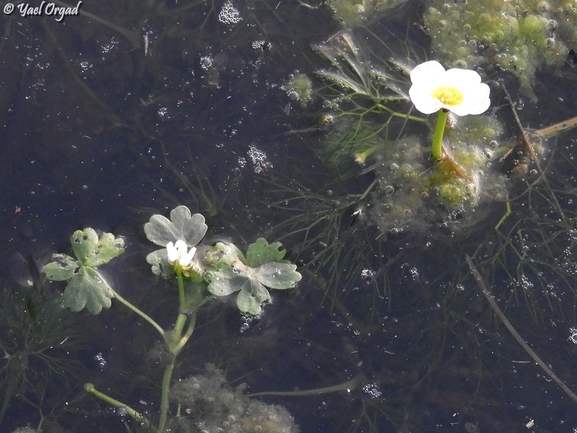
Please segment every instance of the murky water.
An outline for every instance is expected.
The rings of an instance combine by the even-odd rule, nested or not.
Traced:
[[[99,316],[73,315],[46,301],[58,297],[61,285],[45,283],[37,270],[57,251],[66,251],[71,232],[87,226],[124,236],[128,252],[106,272],[119,292],[169,327],[177,294],[163,292],[143,259],[150,250],[141,227],[153,213],[165,213],[179,203],[205,215],[212,234],[246,246],[259,236],[282,242],[305,276],[295,290],[277,294],[260,319],[241,317],[231,304],[213,302],[200,316],[191,344],[179,358],[176,379],[205,373],[206,362],[221,368],[232,386],[248,383],[247,393],[265,393],[256,399],[286,407],[303,432],[498,432],[502,431],[573,432],[577,427],[575,403],[540,369],[496,317],[464,260],[470,254],[510,322],[571,390],[577,391],[574,335],[576,272],[575,265],[575,131],[550,139],[542,165],[548,181],[538,174],[512,185],[511,214],[495,229],[507,208],[503,201],[491,202],[476,223],[457,233],[439,226],[416,233],[381,233],[371,222],[364,194],[375,176],[348,157],[338,166],[322,157],[327,138],[346,134],[348,126],[320,95],[330,87],[313,72],[331,66],[312,46],[324,43],[341,28],[327,5],[286,1],[177,1],[165,2],[100,1],[83,3],[81,16],[67,16],[62,23],[49,16],[3,16],[0,52],[1,186],[1,276],[4,286],[0,341],[6,356],[0,363],[3,386],[1,431],[29,425],[47,432],[120,432],[135,426],[130,420],[83,392],[82,385],[89,381],[142,412],[156,413],[163,355],[145,325],[119,304]],[[538,102],[523,93],[513,75],[491,71],[492,104],[508,138],[519,132],[498,77],[512,94],[523,127],[537,129],[577,115],[577,99],[571,93],[576,74],[570,55],[560,68],[537,70],[534,87]],[[415,1],[350,32],[369,63],[386,62],[389,57],[417,62],[434,57],[417,22],[425,7]],[[316,90],[309,104],[301,104],[285,88],[290,75],[308,74]],[[335,116],[334,123],[318,122],[327,112]],[[427,127],[419,125],[414,134],[427,134]],[[310,395],[289,392],[318,389]]]

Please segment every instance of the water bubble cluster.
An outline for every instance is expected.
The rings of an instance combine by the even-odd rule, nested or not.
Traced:
[[[236,24],[242,20],[239,10],[233,5],[232,1],[228,0],[224,4],[218,16],[219,23],[228,24]]]
[[[300,431],[293,418],[284,407],[277,405],[269,405],[257,400],[252,400],[242,393],[247,385],[241,385],[235,389],[231,388],[226,382],[223,372],[211,364],[207,364],[207,374],[191,377],[176,383],[171,391],[171,400],[183,406],[184,410],[188,408],[192,409],[187,421],[200,431],[208,433],[250,433],[257,432],[296,433]]]
[[[449,2],[442,0],[434,0],[424,15],[425,28],[432,39],[432,47],[437,57],[446,65],[452,67],[473,68],[477,66],[489,67],[496,66],[517,75],[526,93],[534,98],[531,86],[531,81],[538,67],[542,64],[561,66],[566,58],[570,48],[574,48],[577,43],[577,6],[573,0],[518,0],[513,2],[488,0]]]
[[[384,143],[374,156],[377,161],[375,172],[377,179],[370,207],[371,219],[384,234],[399,234],[405,232],[423,232],[433,225],[448,227],[453,231],[462,226],[467,226],[483,215],[477,211],[478,205],[506,192],[507,178],[491,167],[490,158],[492,152],[490,143],[500,135],[502,129],[500,123],[492,116],[469,116],[458,119],[458,123],[453,131],[448,135],[445,147],[452,157],[435,164],[431,163],[429,143],[417,136],[408,136],[391,143]]]
[[[256,174],[259,174],[274,167],[268,158],[265,152],[259,149],[255,145],[250,145],[247,153],[253,165],[253,169]]]

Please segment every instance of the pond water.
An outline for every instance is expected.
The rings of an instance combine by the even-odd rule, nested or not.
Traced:
[[[577,215],[576,132],[564,132],[545,141],[540,173],[527,159],[528,171],[520,180],[508,173],[509,200],[488,200],[471,221],[458,214],[448,227],[437,223],[421,230],[384,230],[371,213],[375,171],[355,163],[350,150],[335,153],[334,143],[369,142],[369,135],[345,141],[357,123],[347,121],[350,99],[332,106],[326,101],[346,92],[314,73],[334,67],[318,47],[346,34],[354,43],[360,66],[384,64],[390,59],[413,65],[436,57],[421,19],[428,6],[415,0],[356,23],[345,33],[327,2],[237,0],[103,1],[81,3],[81,14],[58,21],[51,15],[21,17],[20,8],[3,17],[0,47],[0,117],[2,124],[0,172],[2,191],[0,278],[4,282],[0,318],[0,391],[0,432],[28,426],[32,432],[138,432],[138,426],[126,414],[83,392],[86,381],[145,414],[157,413],[164,356],[147,324],[117,302],[99,315],[68,312],[58,304],[64,285],[46,281],[40,270],[54,252],[68,252],[71,232],[87,227],[124,237],[127,252],[104,269],[116,291],[166,326],[172,322],[179,295],[151,273],[144,257],[152,250],[142,228],[153,213],[165,214],[181,203],[206,217],[209,239],[229,239],[243,248],[260,236],[282,243],[304,277],[294,290],[278,292],[259,318],[240,315],[233,302],[211,302],[200,312],[191,342],[178,357],[174,380],[207,374],[207,363],[216,366],[233,388],[245,382],[253,400],[285,407],[302,432],[577,432],[576,403],[536,364],[496,316],[464,258],[468,254],[508,320],[569,389],[577,393],[577,275],[574,226]],[[537,67],[530,92],[516,75],[488,64],[482,78],[491,85],[491,113],[502,125],[502,141],[514,138],[522,128],[539,129],[577,115],[575,48],[568,43],[565,62]],[[392,141],[404,134],[430,138],[427,124],[393,124],[382,134]],[[306,73],[314,88],[309,102],[298,101],[287,88],[288,80]],[[245,424],[243,431],[284,431],[275,426]],[[378,128],[381,113],[367,113],[368,128]],[[181,416],[193,419],[201,409],[183,406]],[[399,101],[394,109],[406,110],[411,102]],[[521,125],[516,124],[510,105],[517,109]]]

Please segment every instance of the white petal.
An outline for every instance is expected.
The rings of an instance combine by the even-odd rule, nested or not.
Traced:
[[[433,89],[428,85],[418,84],[414,84],[409,90],[409,95],[411,100],[415,106],[418,111],[424,114],[430,114],[435,112],[439,110],[442,106],[439,101],[431,96]]]
[[[167,250],[167,254],[168,260],[171,264],[172,263],[179,259],[179,254],[177,249],[173,243],[174,242],[169,242],[166,246]]]
[[[182,240],[178,240],[175,245],[177,252],[178,250],[179,256],[185,255],[187,252],[187,243]]]
[[[445,70],[443,66],[438,62],[433,60],[420,64],[413,69],[410,74],[411,82],[414,84],[426,83],[430,83],[443,76]]]
[[[189,252],[183,255],[179,258],[179,264],[183,267],[189,267],[195,254],[196,250],[196,248],[192,247]]]
[[[462,86],[467,86],[476,85],[481,83],[481,78],[479,74],[475,71],[456,68],[445,71],[444,78],[447,84],[453,84],[458,83]]]

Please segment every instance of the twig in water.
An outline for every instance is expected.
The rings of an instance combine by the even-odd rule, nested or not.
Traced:
[[[471,272],[483,294],[497,315],[513,336],[529,355],[545,372],[573,401],[577,403],[577,395],[572,392],[565,384],[545,363],[530,347],[516,330],[506,317],[500,308],[497,304],[489,290],[486,286],[479,272],[471,259],[468,255],[464,255]]]

